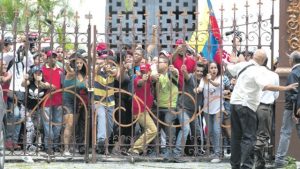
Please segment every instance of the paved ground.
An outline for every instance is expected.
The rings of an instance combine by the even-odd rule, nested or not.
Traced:
[[[204,162],[197,162],[177,163],[152,162],[137,162],[133,164],[130,163],[126,161],[117,162],[111,161],[113,162],[98,162],[94,164],[81,162],[54,162],[48,163],[45,161],[39,161],[34,163],[14,162],[10,162],[6,163],[4,169],[229,169],[231,168],[229,162],[224,162],[213,164],[214,163]],[[297,162],[297,169],[300,169],[300,162]]]
[[[132,164],[130,162],[130,157],[117,157],[119,158],[114,157],[98,156],[97,159],[98,159],[96,163],[86,163],[83,161],[83,157],[76,157],[72,160],[68,160],[63,157],[57,157],[51,160],[51,163],[47,163],[46,157],[42,156],[37,156],[33,157],[35,163],[26,163],[21,159],[26,156],[7,156],[5,165],[4,169],[230,169],[229,158],[223,159],[222,163],[211,163],[206,159],[200,158],[202,159],[190,157],[183,158],[187,162],[179,163],[170,163],[162,162],[162,159],[156,158],[158,159],[144,159],[146,158],[136,159],[136,163]],[[300,162],[297,162],[297,168],[294,169],[300,169]]]
[[[121,161],[100,162],[94,163],[85,163],[82,161],[66,161],[62,162],[62,161],[48,163],[44,160],[33,163],[17,162],[12,162],[10,161],[6,163],[4,169],[231,169],[229,162],[227,161],[219,163],[199,162],[174,163],[156,162],[137,162],[133,164],[125,160]],[[300,162],[297,162],[297,168],[294,169],[300,169]]]
[[[128,163],[124,162],[100,162],[95,164],[75,163],[66,163],[58,162],[47,164],[49,163],[43,162],[39,162],[37,163],[30,164],[26,163],[9,163],[5,164],[5,169],[174,169],[226,169],[230,169],[230,167],[229,163],[223,163],[213,164],[204,162],[190,163],[170,163],[148,162],[140,162],[133,164]]]
[[[125,156],[121,157],[113,157],[97,156],[97,163],[85,163],[82,157],[76,157],[72,160],[68,160],[63,157],[57,157],[51,160],[51,163],[47,163],[46,157],[41,156],[37,156],[33,157],[35,163],[25,163],[22,159],[26,156],[7,156],[6,158],[5,169],[151,169],[173,169],[171,168],[180,169],[212,169],[210,168],[217,169],[229,169],[230,165],[227,158],[221,163],[214,164],[207,162],[203,162],[195,161],[195,158],[187,158],[183,159],[187,162],[181,163],[170,163],[162,162],[162,159],[158,158],[155,159],[137,158],[134,164],[130,163],[130,158]]]

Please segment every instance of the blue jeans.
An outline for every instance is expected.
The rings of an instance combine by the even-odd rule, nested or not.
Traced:
[[[52,147],[57,147],[60,140],[60,134],[62,126],[61,124],[55,125],[49,124],[49,122],[50,120],[55,123],[62,123],[63,118],[62,115],[62,109],[57,106],[53,106],[49,107],[45,107],[44,112],[48,117],[47,120],[43,114],[42,117],[42,121],[44,129],[44,141],[45,147],[46,149],[51,148],[52,146],[51,143],[52,143],[56,144]],[[51,146],[51,147],[49,147],[49,142]]]
[[[7,123],[13,123],[18,121],[25,117],[25,108],[23,104],[13,104],[13,101],[9,99],[8,102],[8,108],[12,110],[12,112],[7,113]],[[6,135],[6,139],[8,140],[12,140],[15,144],[16,143],[18,142],[21,126],[21,124],[13,124],[11,125],[7,125]]]
[[[190,118],[189,117],[185,111],[182,111],[184,112],[178,114],[174,114],[171,112],[166,112],[165,117],[165,122],[170,125],[174,123],[175,119],[178,119],[181,126],[181,129],[178,134],[176,141],[176,145],[174,150],[173,151],[175,155],[179,155],[184,147],[186,143],[187,137],[190,132],[190,125],[188,122]],[[173,141],[173,137],[174,137],[176,133],[175,128],[170,127],[166,127],[166,134],[167,138],[169,137],[167,144],[170,144],[170,141]],[[186,125],[183,125],[184,124]]]
[[[289,147],[290,139],[294,123],[292,118],[293,116],[293,112],[294,111],[285,109],[283,115],[282,125],[281,127],[279,144],[278,145],[277,152],[275,158],[275,162],[278,163],[283,163]],[[300,122],[297,123],[296,126],[298,137],[300,137]]]
[[[101,144],[104,144],[105,139],[110,137],[111,133],[112,133],[114,124],[113,121],[113,116],[112,118],[114,108],[113,106],[109,107],[101,105],[97,105],[96,107],[97,117],[97,141],[98,143],[101,142]]]
[[[222,117],[225,118],[229,118],[230,120],[231,110],[231,105],[229,101],[224,101],[224,105],[223,103],[225,111],[228,113],[228,117]]]
[[[221,117],[220,113],[214,114],[209,114],[205,113],[205,116],[208,124],[209,140],[211,141],[213,148],[215,157],[216,156],[221,158],[220,136],[221,138]]]

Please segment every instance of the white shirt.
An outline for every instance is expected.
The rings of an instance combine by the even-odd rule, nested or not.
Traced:
[[[263,71],[263,67],[258,65],[254,60],[250,60],[249,62],[242,62],[235,65],[228,65],[228,69],[230,73],[234,76],[238,75],[238,74],[242,69],[248,65],[253,64],[255,66],[251,66],[241,73],[238,78],[236,84],[232,93],[230,103],[235,105],[239,105],[246,106],[252,110],[256,112],[258,106],[260,102],[261,92],[262,94],[262,90],[268,83],[265,79],[265,75],[266,77],[265,71]]]
[[[10,51],[6,53],[0,53],[0,60],[1,60],[3,56],[3,59],[6,63],[8,65],[10,61],[14,59],[14,55],[15,56],[15,60],[17,60],[17,52],[14,53],[13,50]],[[25,55],[23,61],[24,65],[27,65],[27,69],[29,69],[32,64],[33,66],[34,62],[33,55],[29,52],[31,51],[28,51],[27,56],[26,58]],[[19,46],[18,44],[17,48],[17,50]],[[28,57],[28,62],[27,60]]]
[[[5,61],[7,65],[8,65],[8,64],[14,57],[14,53],[10,51],[10,52],[5,53],[1,53],[0,55],[0,59],[2,59],[3,56],[3,61]]]
[[[265,104],[273,104],[275,100],[279,97],[279,91],[271,91],[265,90],[267,91],[263,91],[261,97],[261,101],[259,101]],[[279,86],[279,75],[276,73],[270,70],[269,70],[265,67],[264,66],[265,73],[263,74],[266,74],[265,77],[268,82],[268,84],[270,84],[274,85]]]
[[[203,89],[204,102],[203,111],[206,113],[211,114],[215,114],[221,111],[221,107],[223,111],[224,109],[223,104],[223,100],[221,103],[221,97],[220,95],[223,88],[221,85],[217,87],[214,86],[210,83],[203,82],[205,81],[203,80],[202,79],[199,85],[200,88]],[[214,80],[216,81],[223,85],[223,84],[221,81],[221,77],[219,76]]]
[[[13,64],[13,66],[9,69],[8,73],[9,72],[13,75],[11,80],[10,83],[9,90],[14,91],[12,90],[17,91],[25,92],[25,88],[21,85],[24,77],[25,71],[26,70],[24,66],[24,69],[23,66],[21,62]],[[17,68],[17,66],[19,71],[18,73]]]

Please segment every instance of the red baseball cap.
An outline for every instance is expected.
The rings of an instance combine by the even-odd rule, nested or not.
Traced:
[[[108,49],[107,48],[107,47],[106,43],[102,42],[101,42],[97,45],[96,50],[96,51],[100,51]]]
[[[141,73],[143,70],[144,73],[148,73],[150,70],[150,65],[148,64],[142,64],[141,63],[140,68]]]
[[[184,43],[184,40],[182,39],[177,39],[175,43],[176,47],[177,46]]]
[[[52,57],[57,57],[57,53],[55,53],[55,51],[50,50],[46,53],[47,57],[47,58]]]

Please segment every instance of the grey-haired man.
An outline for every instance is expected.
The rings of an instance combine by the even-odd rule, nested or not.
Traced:
[[[293,107],[294,105],[297,101],[297,97],[298,91],[296,90],[290,90],[285,92],[285,109],[283,113],[283,117],[281,129],[280,134],[280,138],[278,146],[276,155],[275,156],[275,166],[278,167],[282,167],[286,166],[288,162],[285,159],[289,146],[290,140],[291,135],[294,124],[296,125],[297,132],[300,139],[300,124],[299,119],[294,116]],[[300,53],[299,51],[295,51],[293,52],[292,52],[289,58],[289,62],[292,67],[292,70],[287,79],[287,85],[294,83],[298,83],[300,80]]]

